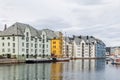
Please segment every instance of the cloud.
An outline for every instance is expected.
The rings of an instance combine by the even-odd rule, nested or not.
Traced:
[[[0,30],[4,30],[3,29],[4,24],[11,25],[16,22],[21,22],[29,24],[33,26],[38,29],[46,28],[50,28],[50,29],[62,31],[63,33],[67,32],[68,35],[74,35],[72,34],[79,35],[92,35],[103,40],[107,45],[108,46],[119,46],[120,44],[119,40],[120,40],[119,36],[120,24],[120,10],[119,12],[120,6],[120,1],[118,0],[23,0],[0,0]]]

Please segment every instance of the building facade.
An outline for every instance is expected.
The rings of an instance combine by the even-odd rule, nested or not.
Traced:
[[[68,37],[64,37],[63,40],[63,53],[64,57],[72,57],[73,55],[73,43],[72,42],[73,38]]]
[[[41,30],[40,31],[30,26],[31,25],[16,22],[16,23],[11,26],[5,30],[0,32],[0,55],[5,57],[12,58],[18,58],[22,57],[29,58],[44,57],[50,57],[51,55],[51,40],[53,36],[54,38],[53,34],[52,36],[48,35],[51,34],[50,30],[47,29]]]
[[[60,32],[53,31],[49,29],[46,29],[38,30],[27,24],[24,24],[22,23],[17,22],[8,28],[7,29],[6,25],[4,31],[0,31],[0,56],[1,56],[9,58],[23,58],[21,57],[28,58],[50,58],[51,56],[60,57],[80,58],[101,58],[105,57],[105,45],[101,40],[97,39],[92,36],[79,36],[67,37],[63,37],[63,34]],[[116,53],[118,53],[117,51]]]
[[[59,58],[63,57],[62,49],[63,45],[63,34],[60,32],[55,32],[56,36],[57,37],[54,37],[51,41],[51,48],[52,54],[51,52],[52,56],[52,57],[56,57]]]
[[[106,53],[109,55],[120,56],[120,46],[116,46],[114,47],[107,47],[106,49]]]
[[[97,39],[92,36],[72,36],[74,37],[70,39],[69,37],[68,40],[66,38],[64,45],[66,45],[66,47],[62,50],[64,50],[64,54],[69,54],[69,57],[76,58],[105,58],[105,45],[101,40]]]

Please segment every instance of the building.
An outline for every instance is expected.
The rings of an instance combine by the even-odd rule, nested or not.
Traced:
[[[39,30],[39,33],[41,38],[41,42],[40,47],[41,45],[41,52],[43,53],[41,53],[43,57],[47,56],[45,57],[51,57],[51,40],[55,37],[57,36],[54,34],[54,31],[47,29],[42,29],[44,30]]]
[[[106,53],[110,54],[108,55],[113,55],[120,56],[120,47],[118,46],[114,46],[116,47],[107,47],[106,49]]]
[[[111,53],[111,47],[106,47],[106,55],[110,55]]]
[[[63,57],[62,49],[63,45],[63,34],[60,32],[55,32],[56,36],[57,37],[54,37],[51,41],[51,45],[52,57],[59,57],[57,58]]]
[[[66,47],[62,50],[64,50],[64,54],[68,54],[70,56],[68,57],[77,58],[105,58],[105,45],[101,40],[97,39],[92,36],[73,36],[73,38],[67,38],[63,41],[65,41],[64,44]]]
[[[48,29],[38,30],[27,24],[24,24],[22,23],[17,22],[8,28],[6,28],[6,25],[4,31],[1,31],[0,34],[0,55],[4,57],[11,58],[20,58],[22,57],[29,58],[46,57],[51,57],[51,41],[55,36],[56,38],[56,33],[55,35],[54,31]]]
[[[1,32],[0,33],[0,55],[4,56],[5,57],[11,58],[12,56],[13,58],[20,57],[36,57],[36,56],[41,54],[41,50],[40,52],[41,47],[39,46],[41,43],[41,38],[37,30],[29,25],[27,24],[19,23],[17,22],[11,26],[3,31]]]
[[[73,56],[73,43],[72,45],[73,38],[69,37],[64,37],[63,42],[63,53],[64,57],[69,57]]]
[[[9,58],[44,58],[57,57],[64,57],[81,58],[101,58],[105,57],[105,45],[101,40],[97,39],[92,36],[73,36],[72,38],[70,37],[63,37],[63,35],[62,33],[57,31],[53,31],[49,29],[46,29],[38,30],[27,24],[23,24],[23,23],[16,22],[16,23],[7,28],[6,24],[5,27],[3,31],[0,31],[0,56],[6,57]],[[119,51],[115,52],[118,53],[118,52]]]

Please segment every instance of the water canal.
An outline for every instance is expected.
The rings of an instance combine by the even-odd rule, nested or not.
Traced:
[[[64,62],[50,63],[46,63],[30,64],[0,64],[0,80],[120,80],[120,75],[119,77],[120,70],[120,66],[118,65],[116,65],[106,64],[105,60],[90,60],[84,59],[86,60],[76,60],[68,62]]]

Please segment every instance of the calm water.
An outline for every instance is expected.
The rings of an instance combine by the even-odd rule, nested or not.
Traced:
[[[47,63],[31,64],[18,64],[0,65],[0,80],[120,80],[120,67],[119,65],[117,66],[109,64],[106,64],[104,60],[77,60],[75,61],[66,62],[52,63]]]

